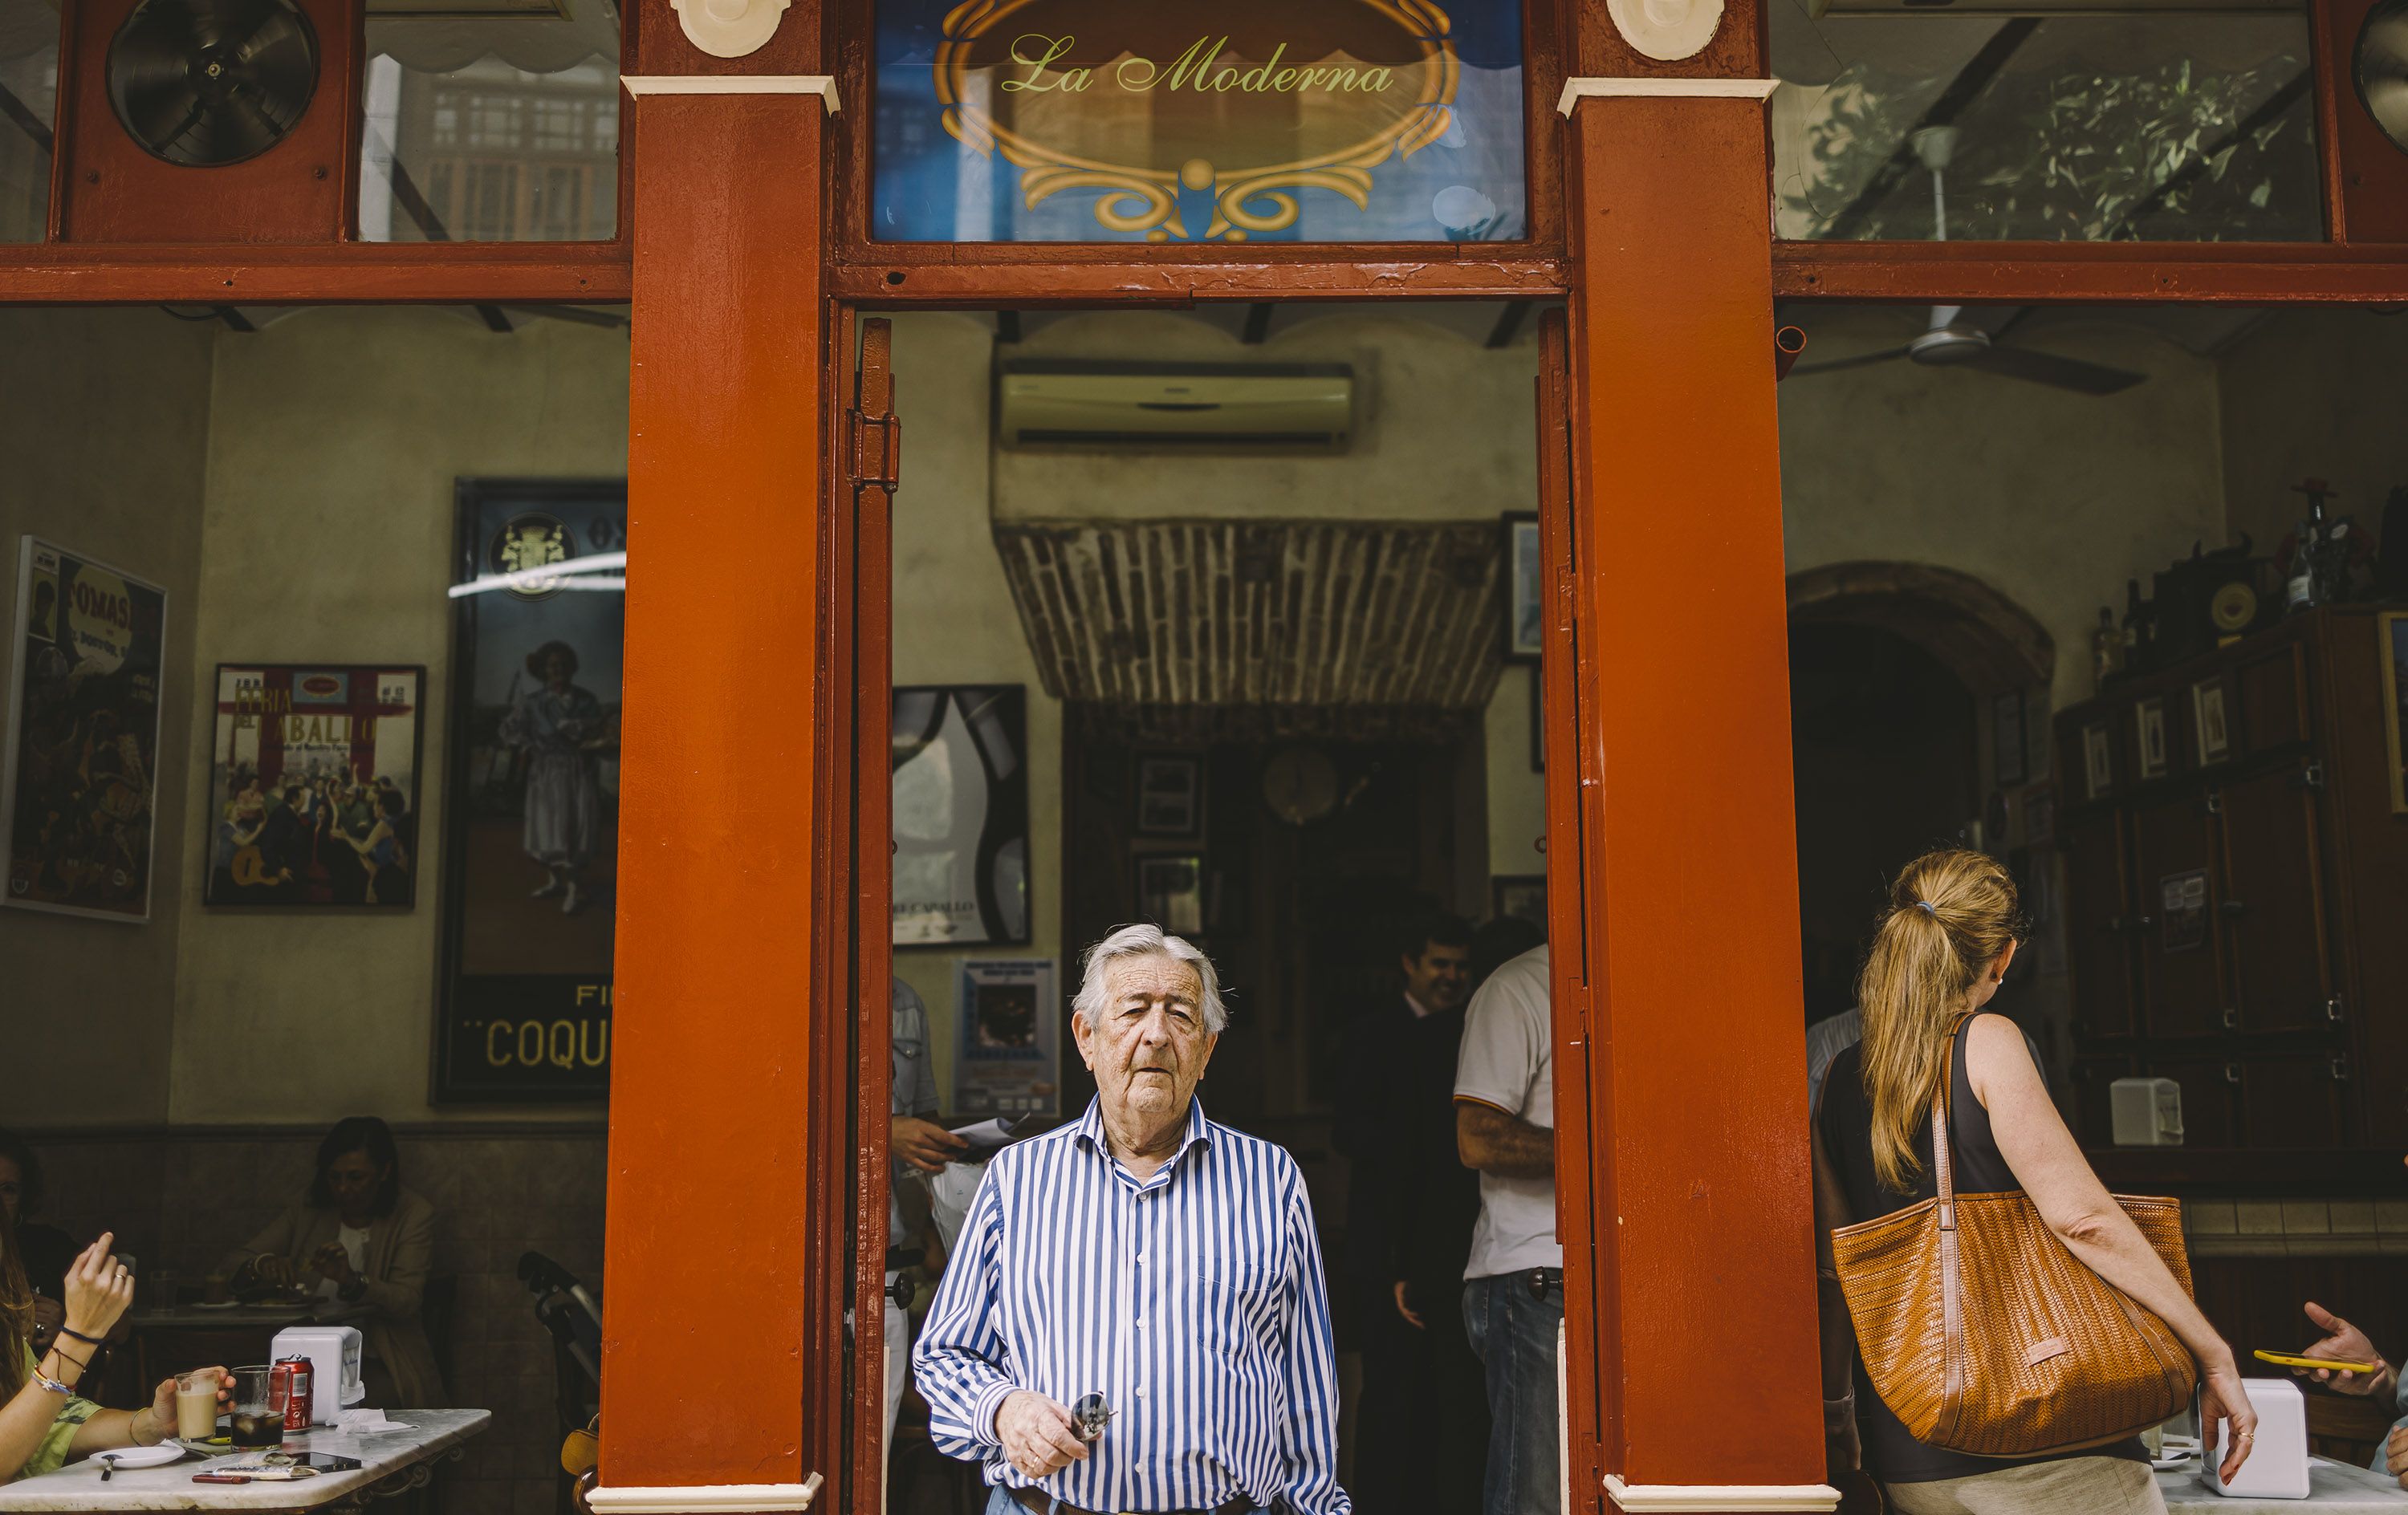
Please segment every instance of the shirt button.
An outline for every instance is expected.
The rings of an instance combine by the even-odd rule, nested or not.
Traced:
[[[1137,1328],[1141,1329],[1146,1325],[1143,1317],[1136,1318],[1135,1324]]]
[[[1136,1388],[1136,1397],[1141,1398],[1145,1397],[1146,1390],[1144,1386],[1140,1385]]]
[[[1135,1260],[1138,1265],[1143,1265],[1145,1258],[1141,1251],[1136,1254]]]

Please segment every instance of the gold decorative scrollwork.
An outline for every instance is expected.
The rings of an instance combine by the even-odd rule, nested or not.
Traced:
[[[935,86],[946,132],[982,154],[997,155],[1022,171],[1022,199],[1028,208],[1065,190],[1100,189],[1094,214],[1107,231],[1160,240],[1191,236],[1177,206],[1180,187],[1213,192],[1213,209],[1202,238],[1236,241],[1293,227],[1301,212],[1296,191],[1325,191],[1368,209],[1374,168],[1393,156],[1409,157],[1447,132],[1461,70],[1446,12],[1431,0],[1353,0],[1399,28],[1418,47],[1420,89],[1412,105],[1375,134],[1328,152],[1271,164],[1226,166],[1195,159],[1174,170],[1104,161],[1062,150],[999,123],[986,108],[971,99],[972,46],[1015,14],[1045,0],[968,0],[946,16],[934,61]]]

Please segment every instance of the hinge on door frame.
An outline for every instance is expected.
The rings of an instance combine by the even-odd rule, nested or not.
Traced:
[[[2325,788],[2326,781],[2324,765],[2320,759],[2310,759],[2303,763],[2298,778],[2298,782],[2302,788],[2314,791],[2320,791]]]
[[[899,418],[890,411],[876,417],[866,415],[857,407],[847,409],[849,455],[848,460],[849,480],[855,491],[874,486],[892,495],[897,489],[899,479]]]
[[[2336,1055],[2331,1058],[2330,1069],[2331,1077],[2335,1082],[2349,1081],[2351,1075],[2349,1060],[2346,1055]]]
[[[2344,1018],[2344,1008],[2343,998],[2337,994],[2325,1000],[2323,1008],[2328,1022],[2333,1023],[2341,1023]]]
[[[2216,816],[2224,813],[2220,790],[2212,788],[2205,793],[2204,803],[2205,813],[2210,816]]]

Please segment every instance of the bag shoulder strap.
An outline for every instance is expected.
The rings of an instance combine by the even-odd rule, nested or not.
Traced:
[[[1937,1188],[1944,1371],[1941,1409],[1942,1419],[1936,1434],[1941,1445],[1948,1445],[1962,1409],[1968,1367],[1964,1342],[1955,1191],[1950,1151],[1949,1112],[1953,1102],[1954,1074],[1958,1036],[1971,1014],[1958,1015],[1951,1023],[1944,1041],[1941,1084],[1932,1107],[1933,1159]]]

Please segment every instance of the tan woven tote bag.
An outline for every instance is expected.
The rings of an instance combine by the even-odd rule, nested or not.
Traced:
[[[1956,1028],[1951,1029],[1947,1077],[1932,1115],[1937,1198],[1832,1232],[1836,1266],[1869,1377],[1883,1401],[1919,1442],[1979,1456],[2017,1457],[2115,1442],[2164,1421],[2189,1406],[2197,1377],[2191,1355],[2163,1321],[2102,1279],[2067,1249],[2023,1191],[1957,1197],[1954,1191],[1947,1125]],[[2118,1201],[2188,1294],[2192,1288],[2178,1200],[2116,1195]]]

